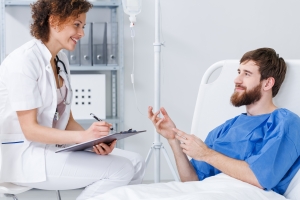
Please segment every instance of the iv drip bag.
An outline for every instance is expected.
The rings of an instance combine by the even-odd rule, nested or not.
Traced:
[[[136,18],[135,16],[141,12],[141,10],[142,0],[122,0],[123,8],[124,12],[130,16],[129,19],[132,24],[134,24],[136,22]]]

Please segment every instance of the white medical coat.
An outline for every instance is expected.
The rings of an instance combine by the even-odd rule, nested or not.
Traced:
[[[0,67],[0,135],[2,159],[1,166],[0,181],[11,182],[41,182],[46,180],[45,167],[45,150],[46,144],[29,141],[25,138],[20,126],[16,112],[17,111],[34,109],[37,108],[37,120],[40,125],[52,128],[53,118],[56,111],[57,103],[56,83],[53,71],[50,62],[52,55],[46,46],[39,40],[33,39],[20,47],[7,56]],[[70,115],[70,105],[66,105],[66,109],[55,127],[64,131]],[[63,52],[59,52],[57,57],[65,63],[70,81],[70,76],[69,63],[66,56]],[[25,141],[22,143],[11,143],[11,142]]]

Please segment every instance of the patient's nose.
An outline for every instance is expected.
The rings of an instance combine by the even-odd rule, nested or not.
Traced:
[[[234,83],[237,84],[241,84],[242,83],[242,79],[240,74],[234,79]]]

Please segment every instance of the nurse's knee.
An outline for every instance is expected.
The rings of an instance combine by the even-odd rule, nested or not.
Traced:
[[[144,158],[139,154],[137,153],[133,153],[134,159],[133,157],[134,163],[133,161],[134,166],[139,168],[139,170],[144,170],[146,165],[145,162]]]
[[[132,163],[128,159],[121,157],[119,157],[118,160],[119,170],[115,172],[116,179],[117,178],[125,181],[129,181],[128,182],[133,178],[134,174],[134,167]]]

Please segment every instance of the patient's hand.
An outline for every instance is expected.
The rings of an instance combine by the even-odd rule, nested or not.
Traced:
[[[171,129],[176,128],[176,127],[174,123],[168,115],[166,111],[163,107],[158,111],[155,113],[153,113],[152,109],[153,109],[150,105],[148,108],[148,118],[151,120],[155,127],[158,133],[162,135],[164,137],[169,140],[171,139],[175,139],[175,132]],[[160,112],[163,116],[163,118],[158,117],[158,116]]]
[[[185,154],[197,160],[207,161],[205,160],[210,157],[211,153],[213,153],[213,151],[199,138],[194,135],[188,134],[178,129],[175,128],[173,129],[176,133],[176,134],[175,138],[181,142],[180,146]]]

